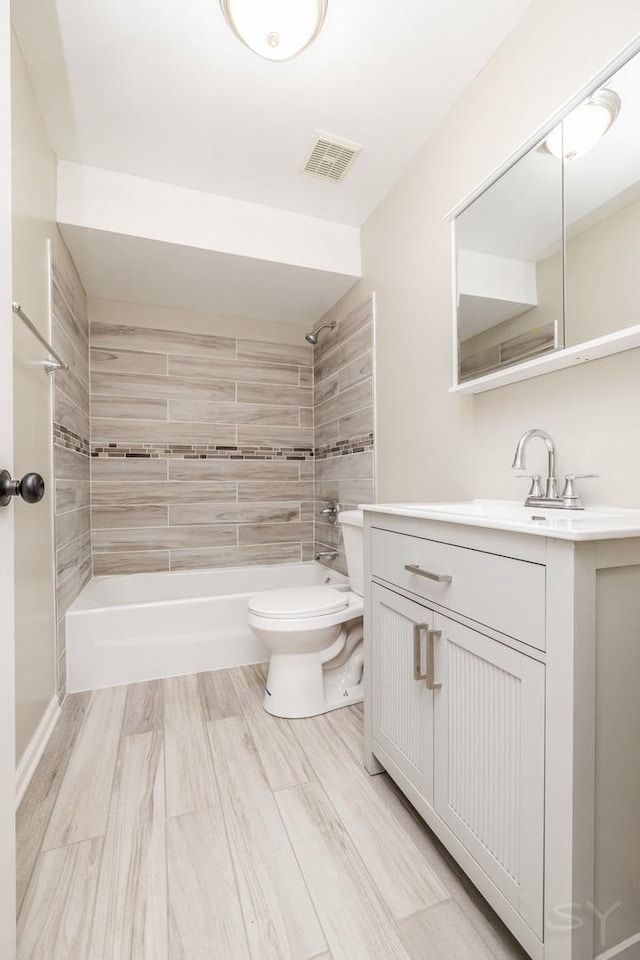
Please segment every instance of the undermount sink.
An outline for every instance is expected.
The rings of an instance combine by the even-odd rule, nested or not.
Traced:
[[[526,507],[518,501],[475,500],[463,502],[381,504],[364,508],[372,511],[423,517],[429,519],[531,533],[537,535],[559,537],[563,539],[599,539],[640,536],[640,510],[633,510],[601,506],[579,510],[569,510],[540,507]]]

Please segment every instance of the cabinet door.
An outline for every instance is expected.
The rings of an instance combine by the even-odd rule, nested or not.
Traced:
[[[433,693],[426,687],[424,677],[426,665],[426,631],[433,626],[433,612],[376,584],[372,586],[372,612],[370,665],[372,686],[372,736],[429,804],[433,804]]]
[[[443,685],[436,692],[434,711],[435,735],[435,811],[538,936],[542,937],[543,915],[544,781],[544,718],[545,682],[544,665],[492,639],[441,616],[435,616],[436,631],[435,679]]]

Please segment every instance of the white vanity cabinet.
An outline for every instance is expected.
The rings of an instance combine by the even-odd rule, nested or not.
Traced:
[[[385,768],[534,960],[591,960],[640,930],[640,750],[640,708],[634,691],[640,677],[640,538],[584,542],[423,519],[379,506],[365,510],[365,764],[371,774]],[[621,801],[614,779],[618,773],[626,795]],[[623,588],[626,611],[615,601]],[[609,701],[620,696],[620,708]]]

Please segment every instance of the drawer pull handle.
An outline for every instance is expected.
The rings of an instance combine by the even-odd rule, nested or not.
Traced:
[[[435,655],[434,642],[441,637],[441,631],[437,630],[427,630],[427,637],[426,675],[425,678],[427,690],[436,690],[442,688],[442,682],[435,682]]]
[[[426,679],[427,673],[422,673],[421,666],[421,646],[422,632],[429,629],[428,624],[414,624],[414,674],[414,680],[418,681]]]
[[[426,570],[421,569],[418,564],[405,564],[404,567],[405,571],[413,573],[439,583],[451,583],[453,578],[449,575],[436,574]]]

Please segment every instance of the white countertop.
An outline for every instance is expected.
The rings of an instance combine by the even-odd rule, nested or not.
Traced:
[[[640,537],[640,509],[625,509],[594,505],[579,511],[550,508],[525,507],[520,501],[474,500],[465,502],[445,503],[406,503],[362,505],[361,509],[369,512],[417,518],[501,530],[574,541],[584,541]]]

